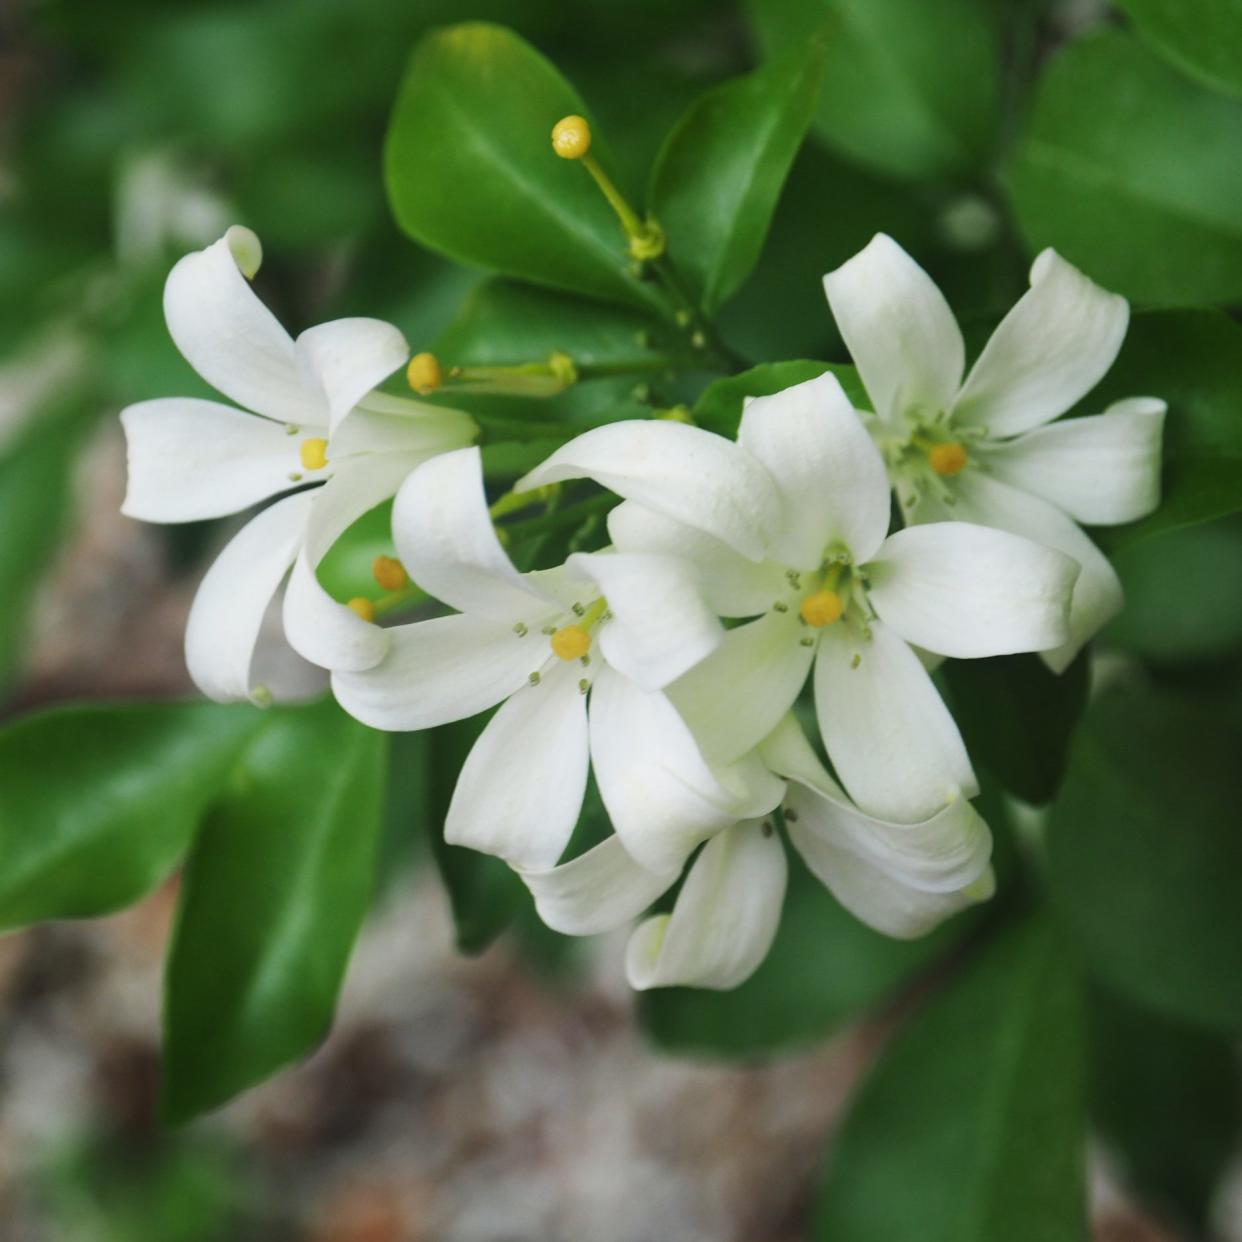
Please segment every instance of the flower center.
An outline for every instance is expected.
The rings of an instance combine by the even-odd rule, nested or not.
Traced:
[[[805,597],[800,604],[800,613],[803,620],[810,626],[817,629],[825,627],[839,621],[844,612],[844,602],[834,589],[821,589]]]
[[[553,653],[560,659],[567,662],[582,658],[589,652],[592,641],[590,632],[580,624],[570,624],[557,629],[550,637],[550,643]]]
[[[321,469],[327,465],[327,439],[315,437],[303,440],[299,449],[300,460],[304,468],[311,471]]]
[[[938,475],[944,477],[951,477],[960,473],[968,463],[968,454],[961,442],[951,441],[933,445],[927,452],[927,458],[932,470]]]

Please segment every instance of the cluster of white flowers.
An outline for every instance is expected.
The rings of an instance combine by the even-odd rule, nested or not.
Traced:
[[[374,319],[337,320],[290,339],[248,286],[260,257],[254,234],[235,227],[218,243],[181,261],[169,276],[165,309],[174,340],[201,376],[248,411],[190,398],[144,402],[123,412],[131,464],[126,513],[152,521],[184,521],[230,513],[290,489],[235,536],[205,577],[189,619],[186,654],[196,683],[215,699],[267,697],[251,668],[261,621],[288,572],[282,619],[289,644],[329,674],[339,704],[364,723],[386,730],[426,729],[497,708],[464,763],[444,826],[447,840],[504,858],[521,876],[550,927],[581,936],[634,921],[689,869],[670,912],[645,918],[631,934],[626,967],[634,987],[685,984],[727,989],[747,978],[769,950],[779,920],[788,871],[780,827],[811,870],[858,918],[893,936],[917,936],[992,890],[990,830],[970,804],[979,787],[960,735],[928,672],[935,660],[1037,651],[1058,672],[1121,605],[1115,572],[1078,525],[1132,521],[1157,505],[1163,402],[1146,396],[1053,424],[1100,380],[1121,348],[1129,308],[1049,251],[1035,260],[1030,285],[965,378],[963,338],[942,295],[918,265],[884,235],[824,280],[829,302],[874,408],[858,412],[831,373],[746,404],[736,442],[677,421],[625,421],[598,427],[567,443],[514,487],[516,493],[587,478],[622,498],[608,516],[609,547],[546,570],[519,572],[506,553],[488,506],[475,424],[465,413],[373,390],[409,360],[400,332]],[[368,609],[336,602],[317,583],[316,565],[356,518],[393,495],[394,572],[451,611],[385,629]],[[564,862],[592,771],[615,834]],[[793,711],[808,677],[828,771]],[[894,489],[905,526],[889,533]]]

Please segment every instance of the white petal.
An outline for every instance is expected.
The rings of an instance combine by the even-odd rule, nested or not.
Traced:
[[[1084,644],[1122,608],[1123,596],[1120,581],[1108,560],[1084,532],[1059,509],[1036,496],[996,480],[977,470],[966,470],[955,480],[957,501],[955,512],[962,519],[1008,530],[1064,552],[1078,561],[1082,568],[1074,588],[1069,620],[1070,637],[1064,645],[1040,655],[1056,673],[1064,670]]]
[[[860,562],[869,559],[888,531],[890,515],[890,488],[882,455],[833,374],[827,374],[747,403],[739,429],[738,442],[760,460],[775,480],[784,502],[785,524],[772,540],[772,557],[783,564],[803,569],[818,567],[829,544],[840,544]]]
[[[265,611],[299,550],[314,493],[306,492],[278,501],[249,521],[221,552],[207,572],[197,592],[187,622],[185,646],[188,669],[196,685],[207,696],[220,702],[250,698],[255,688],[251,680],[251,663]]]
[[[1133,521],[1155,510],[1160,500],[1161,447],[1166,404],[1159,399],[1139,397],[1116,402],[1100,415],[1059,421],[1002,443],[980,445],[976,450],[987,470],[1001,481],[1043,497],[1082,523],[1104,525]]]
[[[546,615],[556,603],[542,596],[514,567],[501,546],[488,511],[479,449],[471,446],[431,458],[411,474],[398,493],[393,512],[393,531],[398,555],[411,578],[428,593],[462,612],[509,622]]]
[[[627,950],[626,969],[631,986],[639,990],[660,986],[685,985],[724,990],[738,986],[754,972],[770,949],[778,927],[787,881],[787,863],[779,837],[769,828],[752,821],[730,827],[708,843],[692,867],[671,915],[655,916],[635,930]]]
[[[961,425],[986,427],[993,436],[1014,435],[1056,418],[1089,392],[1110,368],[1124,339],[1130,313],[1125,299],[1101,288],[1050,249],[1039,254],[1031,268],[1031,287],[999,324],[968,376],[954,408],[954,421]]]
[[[625,850],[616,834],[573,860],[547,870],[520,870],[519,874],[533,895],[538,913],[547,926],[564,934],[580,936],[592,935],[611,930],[636,918],[676,880],[680,870],[657,874],[640,867]]]
[[[281,424],[210,401],[188,398],[167,398],[141,402],[128,407],[120,413],[127,441],[128,485],[122,512],[133,518],[154,522],[185,522],[217,517],[238,511],[308,480],[325,477],[323,472],[306,472],[299,459],[300,438],[290,436]]]
[[[755,747],[771,731],[791,707],[805,683],[814,657],[814,646],[801,643],[808,633],[793,610],[784,614],[775,612],[727,631],[717,651],[671,686],[668,694],[689,725],[702,750],[715,761],[731,762]]]
[[[527,490],[558,481],[588,477],[626,499],[631,499],[720,539],[751,560],[760,560],[768,533],[779,526],[780,500],[770,477],[753,457],[735,444],[718,435],[680,423],[656,420],[619,422],[592,429],[563,446],[516,484],[515,490]]]
[[[477,438],[478,428],[473,419],[463,411],[402,400],[390,411],[369,408],[372,400],[379,394],[373,394],[365,406],[356,407],[333,431],[330,444],[331,457],[336,461],[354,454],[421,453],[425,458],[467,446]]]
[[[553,669],[537,686],[527,685],[512,695],[493,716],[472,748],[458,778],[444,828],[445,841],[501,857],[517,868],[545,869],[554,866],[569,841],[582,808],[589,763],[586,701],[573,668]]]
[[[965,355],[961,333],[946,300],[926,272],[892,239],[880,233],[858,254],[823,279],[835,320],[878,413],[892,424],[902,412],[916,409],[928,416],[949,409],[960,385]]]
[[[869,814],[906,824],[931,817],[959,796],[973,797],[979,789],[959,732],[925,669],[906,643],[881,622],[872,621],[870,641],[861,640],[851,629],[839,624],[823,630],[815,670],[816,712],[824,744],[835,770],[854,801]]]
[[[697,574],[700,591],[716,615],[731,617],[753,616],[764,612],[788,590],[783,568],[774,561],[752,562],[718,539],[634,501],[625,501],[609,512],[608,527],[612,541],[619,551],[627,553],[650,553],[684,558]]]
[[[948,657],[971,658],[1050,649],[1067,642],[1070,601],[1080,565],[1064,553],[1008,532],[965,522],[943,522],[905,528],[887,539],[868,568],[870,601],[883,621],[906,641]]]
[[[302,377],[293,340],[255,294],[240,270],[230,242],[233,230],[207,248],[184,256],[169,273],[164,292],[164,309],[169,331],[179,350],[196,371],[216,389],[248,409],[274,419],[303,426],[327,427],[328,409],[322,393]]]
[[[610,668],[602,668],[595,680],[590,701],[591,755],[597,782],[607,811],[628,853],[642,866],[658,874],[676,870],[697,844],[743,816],[767,813],[778,803],[784,786],[757,767],[714,771],[704,760],[686,726],[663,693],[645,691]]]
[[[409,348],[401,332],[391,324],[371,318],[347,318],[318,325],[301,333],[296,342],[296,350],[303,374],[309,385],[319,389],[327,405],[330,429],[335,430],[342,420],[364,396],[405,363],[409,357]]]
[[[605,553],[571,555],[567,568],[595,580],[606,599],[612,616],[599,629],[599,650],[610,665],[645,689],[662,689],[706,657],[718,646],[725,632],[698,592],[696,577],[685,562],[664,555]]]
[[[536,632],[520,638],[509,625],[484,618],[455,615],[388,629],[390,647],[384,659],[370,670],[333,673],[333,690],[342,707],[365,724],[394,732],[427,728],[472,716],[495,705],[528,682],[530,674],[541,670],[548,662],[548,647]]]

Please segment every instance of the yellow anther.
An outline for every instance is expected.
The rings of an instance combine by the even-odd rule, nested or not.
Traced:
[[[314,471],[324,468],[327,464],[327,440],[323,438],[309,438],[301,442],[299,451],[301,463],[306,470]]]
[[[406,374],[409,387],[421,395],[427,395],[440,387],[443,381],[443,372],[438,358],[433,353],[423,352],[413,356],[408,364]]]
[[[591,132],[589,124],[585,118],[577,115],[569,115],[557,122],[552,131],[552,147],[556,154],[562,158],[572,160],[580,159],[588,154],[591,144]]]
[[[374,622],[375,616],[375,607],[373,602],[365,597],[360,597],[351,598],[347,603],[347,607],[366,622]]]
[[[843,602],[838,594],[831,590],[820,590],[804,598],[800,606],[800,612],[804,621],[813,628],[821,628],[832,624],[840,619],[844,611]]]
[[[382,555],[375,558],[373,565],[373,575],[378,585],[386,591],[392,592],[397,591],[405,587],[409,581],[407,573],[399,560]]]
[[[588,653],[591,645],[591,635],[582,625],[572,624],[557,629],[550,637],[550,644],[555,655],[566,662],[581,658]]]
[[[967,452],[960,442],[953,441],[934,445],[927,453],[929,463],[933,471],[938,475],[947,477],[956,475],[964,469],[968,460]]]

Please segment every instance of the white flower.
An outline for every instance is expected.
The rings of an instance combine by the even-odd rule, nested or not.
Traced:
[[[1158,505],[1161,438],[1166,403],[1151,397],[1130,398],[1111,405],[1103,414],[1047,425],[1085,396],[1111,367],[1125,335],[1129,313],[1125,300],[1100,288],[1049,249],[1040,254],[1031,268],[1031,287],[1000,324],[963,383],[965,347],[952,311],[928,275],[890,238],[879,234],[864,250],[824,279],[829,303],[879,418],[877,430],[907,523],[965,519],[1028,536],[1074,557],[1083,567],[1073,598],[1068,641],[1043,656],[1056,672],[1066,668],[1081,647],[1122,606],[1121,586],[1109,562],[1076,523],[1113,524],[1140,518]]]
[[[388,655],[370,670],[333,673],[333,687],[340,704],[364,723],[388,730],[422,729],[469,717],[502,703],[481,734],[461,770],[445,825],[446,840],[500,856],[518,868],[548,868],[557,862],[578,820],[590,765],[610,816],[631,858],[656,875],[676,870],[699,843],[741,817],[763,815],[778,802],[782,787],[753,756],[731,765],[709,766],[661,689],[715,649],[723,629],[702,602],[681,561],[660,555],[576,554],[559,570],[522,574],[513,567],[498,541],[484,494],[479,451],[470,447],[435,458],[416,469],[399,491],[393,514],[394,536],[401,560],[420,587],[459,612],[452,615],[392,628]]]
[[[267,696],[253,683],[251,663],[263,615],[292,564],[295,568],[283,606],[286,635],[299,654],[326,667],[363,667],[380,659],[388,644],[385,632],[329,597],[316,582],[314,568],[341,532],[365,512],[392,495],[410,470],[431,455],[470,442],[477,430],[465,414],[375,393],[371,389],[404,363],[410,351],[398,329],[375,319],[346,319],[319,325],[292,339],[247,284],[262,260],[258,238],[235,225],[219,241],[180,260],[168,276],[163,303],[169,330],[182,354],[206,381],[245,409],[194,398],[157,399],[132,405],[120,414],[128,441],[129,479],[123,513],[152,522],[184,522],[230,514],[307,483],[324,482],[322,489],[300,491],[265,508],[228,544],[206,575],[193,603],[186,634],[187,663],[201,691],[217,700]]]
[[[609,516],[613,543],[624,553],[681,556],[697,565],[704,596],[719,615],[757,618],[728,631],[717,650],[669,689],[701,748],[714,762],[731,763],[752,750],[785,717],[814,665],[817,716],[828,755],[854,801],[869,813],[900,823],[920,822],[960,795],[973,796],[978,788],[958,730],[910,643],[940,655],[969,658],[1048,648],[1066,642],[1070,593],[1079,571],[1071,557],[1012,534],[956,521],[906,529],[886,538],[890,514],[889,485],[881,455],[834,377],[828,374],[747,405],[736,446],[713,436],[722,462],[746,457],[769,476],[769,484],[755,488],[756,526],[738,525],[733,478],[701,474],[701,463],[687,451],[686,428],[664,423],[620,423],[588,432],[557,451],[520,483],[524,488],[575,475],[593,476],[628,498]],[[657,487],[618,472],[617,461],[659,461],[663,482]]]

